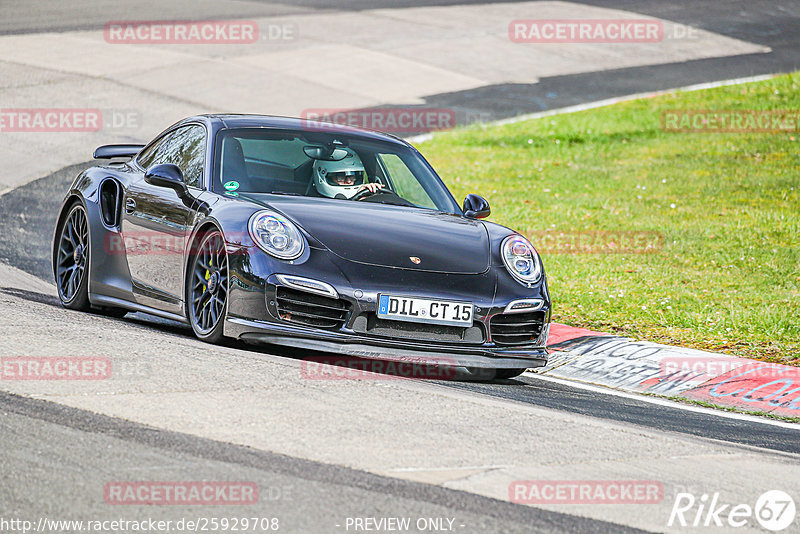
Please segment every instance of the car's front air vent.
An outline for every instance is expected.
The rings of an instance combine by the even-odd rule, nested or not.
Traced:
[[[521,345],[530,343],[536,340],[541,334],[544,325],[545,315],[546,311],[536,311],[538,312],[507,314],[499,314],[492,317],[490,323],[490,329],[492,340],[499,345]]]
[[[284,287],[278,287],[276,297],[278,313],[281,319],[288,321],[318,328],[339,329],[344,325],[350,306],[348,302],[341,299],[335,299]]]
[[[460,327],[414,322],[406,322],[378,319],[375,313],[360,314],[355,320],[352,327],[355,332],[371,335],[385,337],[430,341],[479,344],[484,342],[485,336],[480,322],[475,322],[472,327]]]
[[[103,181],[100,187],[100,203],[102,219],[106,226],[111,227],[116,227],[119,225],[120,211],[120,188],[116,180],[110,178]]]

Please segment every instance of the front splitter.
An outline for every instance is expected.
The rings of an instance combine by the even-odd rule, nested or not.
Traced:
[[[296,332],[286,333],[272,331],[277,325],[268,325],[236,318],[226,320],[226,334],[246,342],[255,343],[273,344],[303,349],[349,355],[361,358],[402,362],[421,365],[432,365],[490,369],[514,369],[537,368],[546,365],[547,357],[545,349],[531,350],[530,356],[520,357],[509,355],[490,356],[483,354],[470,353],[466,346],[463,351],[447,347],[437,347],[431,350],[399,345],[395,340],[392,347],[388,343],[379,345],[380,341],[364,343],[356,339],[322,339],[305,335]]]

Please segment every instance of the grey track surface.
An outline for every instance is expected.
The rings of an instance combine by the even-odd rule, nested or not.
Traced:
[[[48,402],[0,393],[0,461],[4,467],[0,485],[0,517],[103,518],[163,518],[246,515],[280,517],[284,532],[343,532],[335,526],[346,517],[380,516],[455,517],[463,532],[627,532],[627,527],[513,504],[469,493],[291,457],[157,429]],[[423,106],[449,107],[496,119],[613,97],[710,81],[800,69],[800,5],[796,1],[584,0],[584,4],[627,10],[693,26],[770,47],[772,53],[722,58],[546,78],[535,84],[505,84],[427,96]],[[790,453],[800,453],[796,430],[653,405],[645,402],[524,377],[496,383],[444,383],[446,387],[514,402],[676,434],[686,434]],[[263,17],[330,11],[483,3],[492,2],[403,0],[399,1],[351,0],[336,3],[320,0],[273,2],[226,0],[101,2],[81,0],[60,4],[42,0],[1,0],[0,35],[102,28],[107,21],[125,19],[173,19],[200,18]],[[70,166],[0,197],[0,260],[50,282],[50,247],[57,208],[72,178],[90,163]],[[206,509],[179,507],[114,507],[103,503],[102,488],[109,480],[255,480],[265,495],[272,488],[283,497],[248,507]],[[140,323],[178,338],[191,336],[186,328],[131,315],[124,321]],[[32,301],[58,306],[53,296],[17,289],[3,291]],[[292,351],[270,351],[290,359]]]
[[[624,95],[661,90],[705,82],[757,75],[800,70],[800,4],[793,0],[736,0],[695,2],[691,0],[582,0],[583,4],[630,11],[646,16],[657,17],[770,47],[771,53],[710,59],[543,78],[536,84],[502,84],[449,93],[429,95],[419,107],[431,106],[452,108],[458,113],[469,113],[487,120],[504,118]],[[383,1],[351,0],[333,4],[323,0],[304,0],[289,2],[194,2],[180,1],[167,4],[146,0],[105,4],[101,7],[89,0],[81,0],[57,6],[46,0],[4,0],[1,9],[0,34],[103,28],[108,20],[185,19],[187,11],[192,14],[189,18],[263,17],[323,11],[354,11],[367,9],[416,7],[430,5],[490,4],[494,2],[444,0],[429,2],[418,0]]]
[[[652,404],[642,400],[604,394],[526,376],[494,383],[446,382],[448,386],[515,401],[583,415],[628,423],[659,430],[694,435],[733,443],[737,443],[791,453],[800,453],[799,427],[795,429],[769,425],[740,419],[728,419],[705,413],[686,411],[678,408]]]
[[[83,170],[92,165],[91,161],[64,168],[49,176],[35,181],[0,197],[0,261],[1,261],[48,281],[53,281],[52,270],[50,266],[51,246],[58,209],[72,180]]]
[[[100,29],[110,20],[192,20],[279,16],[318,11],[354,11],[383,8],[401,8],[439,5],[443,6],[498,3],[506,0],[342,0],[335,2],[328,0],[289,0],[285,1],[251,0],[246,2],[225,0],[221,1],[185,0],[162,2],[151,0],[131,0],[124,2],[105,2],[100,5],[94,0],[77,0],[58,6],[47,0],[4,0],[0,6],[4,16],[0,24],[0,35],[60,31]]]
[[[447,386],[481,394],[588,416],[634,424],[665,431],[682,433],[792,453],[800,453],[800,442],[797,430],[742,420],[721,418],[717,416],[654,405],[643,401],[602,394],[527,377],[495,383],[444,382]],[[49,255],[49,245],[58,207],[64,192],[75,175],[84,166],[76,165],[60,171],[0,197],[0,260],[48,281],[52,279]],[[137,316],[138,320],[158,323],[159,327],[183,336],[191,336],[191,332],[174,324],[154,319]],[[26,298],[44,300],[57,306],[55,299],[32,292]],[[293,351],[282,351],[282,355],[292,357]]]
[[[697,436],[732,443],[789,453],[800,454],[799,428],[788,428],[751,420],[723,418],[709,412],[690,412],[679,408],[653,404],[642,400],[591,391],[568,385],[541,380],[535,377],[524,376],[513,379],[490,382],[435,381],[440,385],[483,395],[564,412],[636,425],[655,430]],[[192,332],[184,325],[141,314],[132,314],[125,319],[176,336],[192,338]],[[40,293],[0,288],[0,294],[4,293],[32,301],[59,307],[57,299]],[[258,350],[288,358],[321,357],[325,354],[278,347],[259,347]],[[229,346],[240,347],[239,343],[230,340]]]
[[[0,461],[4,467],[0,490],[0,517],[99,519],[152,517],[173,520],[206,516],[229,517],[237,515],[279,517],[285,532],[337,532],[345,517],[452,517],[465,526],[459,532],[628,532],[622,526],[510,504],[436,486],[392,479],[354,470],[155,429],[51,403],[0,393]],[[675,434],[686,434],[791,453],[800,453],[797,430],[683,411],[525,377],[496,383],[440,383],[445,386],[492,397],[594,418],[616,421]],[[250,507],[113,507],[102,501],[102,485],[113,480],[254,480],[266,495],[268,491],[289,492],[291,498],[267,500]],[[124,322],[133,322],[177,338],[191,338],[191,332],[183,326],[154,322],[146,317],[129,316]],[[38,292],[4,289],[0,292],[59,308],[56,298]],[[287,358],[298,357],[290,351],[266,350]],[[46,262],[31,262],[46,271]]]
[[[800,4],[794,1],[736,0],[721,2],[696,2],[689,0],[586,0],[579,3],[595,6],[620,9],[660,18],[771,47],[771,53],[691,61],[653,66],[610,70],[565,76],[543,78],[536,84],[508,84],[487,86],[468,91],[430,96],[426,104],[485,113],[494,118],[505,118],[522,114],[569,106],[614,97],[686,86],[705,82],[800,70]]]
[[[509,503],[441,487],[395,479],[152,428],[43,401],[0,393],[0,435],[4,436],[0,459],[5,467],[0,493],[0,517],[20,517],[36,522],[39,518],[88,520],[123,519],[138,520],[149,517],[160,520],[195,519],[199,517],[279,517],[282,532],[299,533],[343,532],[345,517],[396,517],[401,509],[404,517],[453,517],[460,533],[504,532],[572,532],[577,533],[640,532],[623,526]],[[129,480],[179,481],[220,480],[254,482],[259,486],[260,500],[254,505],[217,507],[201,509],[195,506],[113,506],[103,501],[104,484]]]
[[[770,46],[774,52],[744,57],[724,58],[542,79],[536,85],[518,84],[485,87],[459,93],[429,96],[426,105],[450,106],[490,113],[491,117],[504,117],[620,95],[734,77],[792,70],[800,67],[797,50],[800,22],[800,6],[789,2],[674,2],[613,0],[603,2],[587,0],[587,4],[624,9],[699,27],[730,36]],[[466,389],[482,394],[675,432],[680,432],[789,452],[800,450],[794,430],[658,407],[644,402],[599,394],[529,378],[524,378],[500,384],[452,383],[451,387]],[[88,162],[66,168],[0,197],[0,260],[49,281],[52,277],[49,264],[50,244],[57,207],[69,183]],[[134,17],[130,4],[115,4],[100,14],[88,3],[72,4],[67,19],[54,13],[29,20],[25,18],[31,13],[45,14],[41,3],[26,1],[24,9],[3,8],[9,17],[4,23],[18,31],[47,31],[57,22],[65,29],[81,29],[97,27],[95,22]],[[265,16],[327,8],[324,2],[308,1],[287,3],[251,3],[244,15]],[[413,7],[426,3],[425,2],[343,2],[336,6],[340,10],[386,7]],[[199,8],[194,18],[230,16],[232,7],[221,4]],[[143,11],[136,13],[135,18],[170,18],[156,7],[142,3]]]

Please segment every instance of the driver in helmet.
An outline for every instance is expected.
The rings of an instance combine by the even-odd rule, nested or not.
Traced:
[[[347,155],[342,159],[337,161],[315,160],[313,167],[313,183],[318,193],[323,196],[331,198],[350,199],[363,191],[369,191],[372,195],[383,189],[383,184],[367,182],[367,174],[364,166],[356,152],[346,148]]]

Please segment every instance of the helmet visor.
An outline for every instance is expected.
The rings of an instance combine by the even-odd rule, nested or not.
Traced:
[[[347,171],[328,172],[325,176],[325,178],[330,185],[335,186],[350,186],[363,184],[365,180],[365,171],[361,170],[349,170]]]

